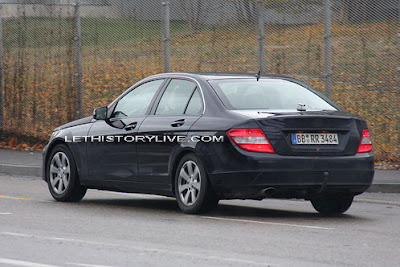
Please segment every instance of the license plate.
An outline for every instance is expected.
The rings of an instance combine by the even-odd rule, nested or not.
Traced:
[[[338,139],[338,134],[336,133],[293,133],[291,134],[292,144],[297,145],[334,145],[339,144]]]

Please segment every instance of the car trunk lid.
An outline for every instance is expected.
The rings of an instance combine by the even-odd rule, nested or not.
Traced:
[[[266,135],[271,143],[277,154],[295,156],[343,156],[356,154],[360,143],[360,137],[363,129],[367,128],[365,121],[360,118],[341,111],[305,111],[301,112],[295,111],[234,111],[253,118],[256,120],[259,126]],[[337,138],[336,142],[317,142],[313,141],[314,144],[305,144],[297,143],[294,135],[307,136],[309,142],[311,137],[320,138]]]

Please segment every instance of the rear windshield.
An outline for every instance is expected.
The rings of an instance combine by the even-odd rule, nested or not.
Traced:
[[[224,104],[229,109],[239,110],[246,109],[263,109],[286,110],[297,110],[300,104],[305,105],[305,110],[338,110],[315,93],[304,87],[296,83],[284,80],[272,79],[262,79],[258,81],[254,78],[254,80],[246,79],[238,79],[216,80],[210,81],[210,83],[213,87]]]

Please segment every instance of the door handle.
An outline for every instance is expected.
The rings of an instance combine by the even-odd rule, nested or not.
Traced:
[[[131,123],[125,126],[125,130],[128,131],[135,129],[137,125],[137,122],[132,122],[134,123]]]
[[[172,127],[178,127],[182,126],[185,122],[185,119],[179,119],[181,120],[177,120],[172,123],[171,124]]]

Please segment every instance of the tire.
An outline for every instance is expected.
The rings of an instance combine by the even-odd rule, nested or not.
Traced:
[[[207,174],[200,159],[193,154],[186,154],[181,160],[177,168],[174,181],[174,186],[176,198],[180,209],[185,213],[190,214],[196,214],[209,211],[217,207],[219,200],[212,188],[209,182]]]
[[[52,151],[46,164],[47,174],[46,180],[48,185],[49,190],[53,198],[58,201],[65,202],[77,202],[81,200],[86,193],[87,189],[81,186],[79,180],[77,169],[74,161],[72,153],[68,147],[64,143],[56,146]]]
[[[341,214],[345,212],[349,209],[352,204],[354,197],[354,195],[348,194],[332,194],[330,195],[325,195],[317,197],[313,199],[311,199],[311,202],[314,208],[320,213],[326,215],[336,215]]]

